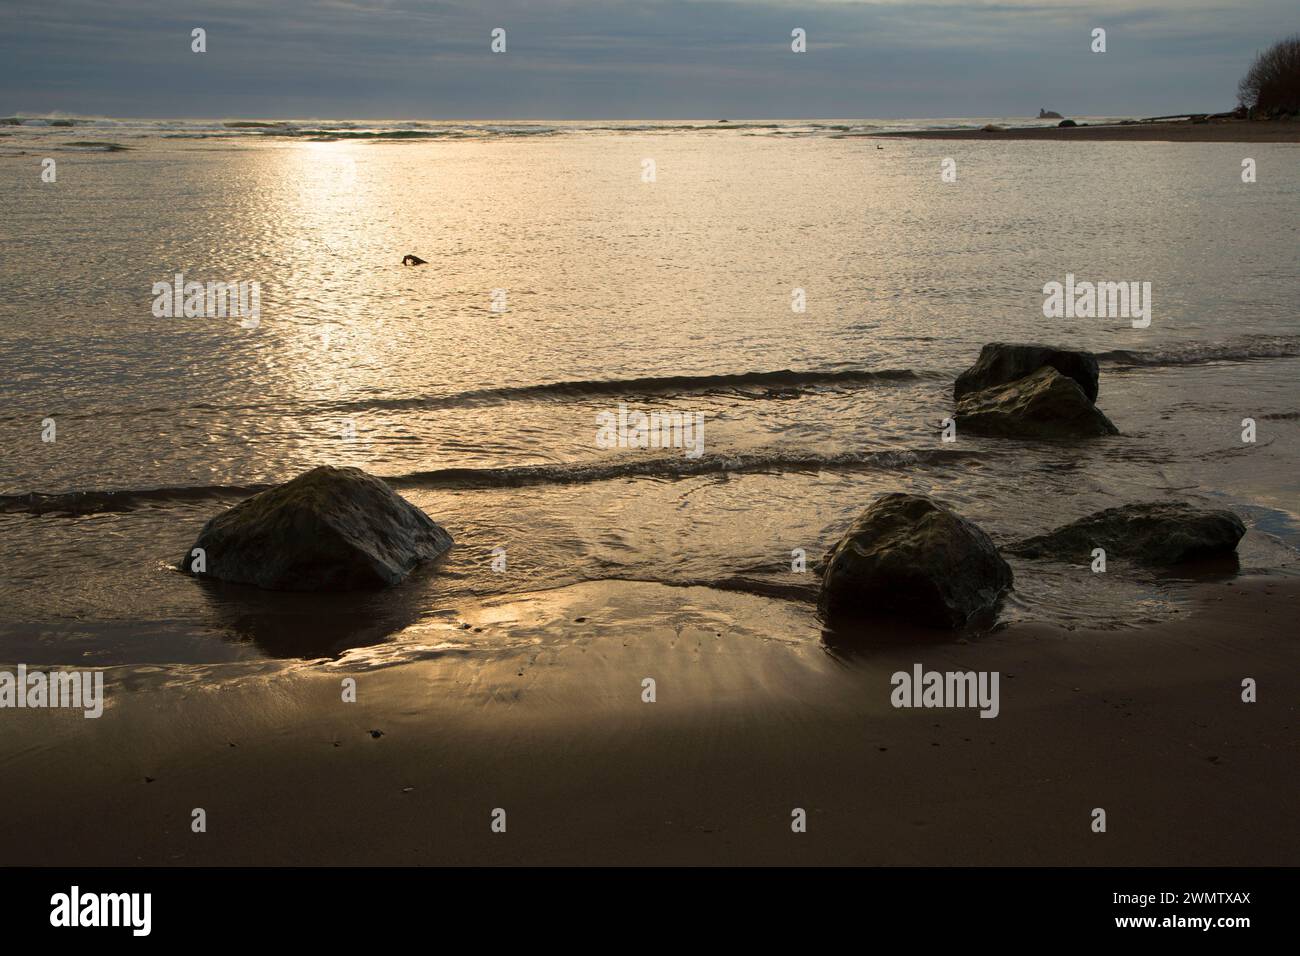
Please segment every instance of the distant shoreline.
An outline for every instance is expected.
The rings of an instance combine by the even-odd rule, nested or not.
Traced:
[[[1208,142],[1300,142],[1300,120],[1223,120],[1195,123],[1185,120],[1106,125],[1066,127],[1012,127],[997,130],[977,129],[938,129],[860,134],[872,138],[891,138],[965,140],[1117,141]]]
[[[728,132],[826,135],[836,139],[874,138],[1210,142],[1300,142],[1300,120],[1244,120],[1225,113],[1194,121],[1184,117],[1123,119],[1103,116],[1069,128],[1052,125],[1003,125],[1035,122],[1030,118],[1007,118],[978,118],[883,120],[878,118],[844,119],[650,120],[472,120],[246,120],[98,118],[0,117],[0,137],[70,135],[66,129],[73,126],[80,132],[152,133],[163,138],[210,137],[289,137],[312,141],[401,139],[406,140],[442,139],[452,135],[505,136],[593,132]]]

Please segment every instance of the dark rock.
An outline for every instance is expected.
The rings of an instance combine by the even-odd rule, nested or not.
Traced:
[[[1039,119],[1048,119],[1053,118],[1058,119],[1062,118],[1061,114],[1054,111],[1049,111],[1044,108],[1040,108]]]
[[[1080,125],[1073,120],[1060,120],[1062,121],[1056,124],[1058,129],[1068,129],[1072,126],[1076,126]]]
[[[1097,400],[1099,389],[1099,369],[1095,357],[1089,352],[1054,348],[1045,345],[995,342],[984,345],[975,364],[958,376],[954,386],[954,400],[960,400],[964,394],[1016,381],[1045,366],[1050,366],[1078,383],[1091,403]]]
[[[427,264],[427,261],[413,254],[408,254],[403,257],[402,264],[404,266],[415,266]]]
[[[396,494],[383,481],[355,468],[316,467],[287,483],[257,494],[207,522],[193,547],[203,549],[206,567],[196,572],[192,548],[182,561],[182,570],[232,582],[243,583],[273,590],[305,591],[366,589],[398,584],[419,562],[435,559],[452,547],[452,537],[420,510]]]
[[[1106,551],[1108,559],[1118,558],[1153,566],[1164,566],[1231,555],[1246,530],[1240,518],[1230,511],[1204,509],[1175,500],[1154,503],[1132,504],[1096,512],[1044,535],[1029,538],[1010,549],[1015,553],[1030,557],[1087,562],[1094,548],[1101,547]]]
[[[967,394],[957,404],[955,419],[959,428],[973,433],[1005,437],[1046,438],[1079,438],[1118,434],[1118,429],[1089,399],[1076,382],[1048,365],[1032,374],[1010,383]]]
[[[879,498],[864,511],[826,557],[818,608],[826,619],[896,614],[933,627],[955,628],[991,614],[1014,579],[1010,568],[985,532],[943,504],[923,496],[891,492]]]

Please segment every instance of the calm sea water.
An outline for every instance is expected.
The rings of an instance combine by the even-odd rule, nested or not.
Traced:
[[[337,647],[401,638],[406,625],[497,595],[609,578],[707,584],[807,600],[812,578],[789,570],[794,548],[816,558],[877,493],[918,489],[946,498],[1003,543],[1117,503],[1174,497],[1235,509],[1252,528],[1240,551],[1243,568],[1290,569],[1300,537],[1300,320],[1296,310],[1300,148],[1293,145],[941,142],[861,137],[884,123],[584,124],[312,124],[248,130],[201,122],[99,123],[85,127],[5,126],[0,143],[2,248],[0,325],[0,660],[89,663],[203,661],[304,652],[289,635],[327,626]],[[208,519],[250,492],[318,464],[355,465],[387,478],[452,532],[458,546],[438,573],[419,573],[397,591],[330,602],[196,583],[171,569]],[[1124,434],[1080,445],[940,436],[954,377],[989,340],[1037,341],[1095,350],[1103,359],[1100,404]],[[1004,619],[1121,627],[1175,612],[1186,589],[1180,580],[1022,561]],[[1150,281],[1154,316],[1145,330],[1124,319],[1044,319],[1042,286],[1070,272],[1080,279]],[[155,318],[152,287],[179,272],[189,281],[259,282],[261,323],[248,329],[235,318]],[[600,448],[596,416],[628,409],[703,415],[703,450]],[[1256,159],[1258,182],[1241,183],[1241,160]],[[57,159],[57,182],[41,182],[43,157]],[[941,181],[941,160],[956,159],[957,182]],[[1257,420],[1258,441],[1241,442],[1245,417]],[[496,547],[506,548],[508,571],[490,569]],[[408,251],[430,264],[403,269]]]

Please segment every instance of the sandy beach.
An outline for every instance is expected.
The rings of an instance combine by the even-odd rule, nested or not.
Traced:
[[[1263,121],[1216,120],[1203,123],[1184,121],[1141,122],[1130,125],[1107,125],[1064,127],[1010,127],[995,130],[975,129],[936,129],[870,134],[872,138],[938,139],[945,140],[1022,140],[1047,141],[1134,142],[1223,143],[1300,143],[1300,120]]]
[[[1088,631],[1016,624],[979,639],[838,637],[828,645],[807,605],[700,588],[606,581],[486,603],[467,621],[514,650],[491,657],[437,650],[453,623],[428,628],[424,660],[398,665],[303,664],[285,669],[254,662],[236,679],[212,684],[205,669],[109,668],[109,714],[97,721],[60,711],[13,711],[0,750],[0,772],[25,784],[0,795],[0,841],[9,865],[474,864],[1294,865],[1300,858],[1300,834],[1290,825],[1299,745],[1300,646],[1294,641],[1300,582],[1293,577],[1256,576],[1202,585],[1188,614],[1147,629]],[[889,675],[918,663],[941,670],[988,669],[1002,673],[1001,714],[891,707]],[[1107,809],[1108,832],[1090,832],[1090,812]],[[791,833],[792,808],[807,810],[808,832]],[[1240,701],[1244,677],[1258,681],[1258,703]],[[345,677],[357,678],[357,703],[340,702]],[[207,811],[207,833],[189,829],[196,806]],[[641,681],[656,679],[657,702],[643,703]],[[492,833],[489,815],[506,810],[507,832]]]

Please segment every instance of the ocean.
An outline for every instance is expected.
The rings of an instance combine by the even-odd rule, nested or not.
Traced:
[[[30,664],[198,664],[375,653],[390,661],[427,649],[431,627],[442,649],[492,654],[494,636],[460,623],[482,601],[620,579],[751,592],[810,606],[816,594],[812,564],[878,493],[917,490],[945,499],[1003,545],[1108,506],[1170,497],[1235,510],[1251,529],[1238,550],[1241,568],[1294,571],[1300,536],[1300,321],[1296,307],[1300,172],[1295,145],[937,141],[871,138],[863,134],[929,125],[984,125],[983,119],[950,121],[441,123],[307,122],[235,127],[210,121],[40,120],[0,128],[0,657]],[[328,597],[274,594],[192,580],[174,569],[206,520],[251,493],[319,464],[355,465],[382,477],[447,528],[457,543],[447,560],[387,593]],[[943,435],[954,379],[989,341],[1032,341],[1095,351],[1101,364],[1100,406],[1122,431],[1115,439],[1058,443]],[[1013,558],[1017,584],[1001,619],[1126,631],[1185,612],[1190,580],[1173,573],[1094,574],[1086,567]],[[1151,320],[1044,317],[1044,284],[1067,279],[1151,283]],[[183,281],[258,284],[258,317],[158,315],[156,286]],[[599,422],[640,411],[697,423],[698,447],[628,448],[599,439]],[[1258,181],[1242,182],[1243,159],[1255,160]]]

